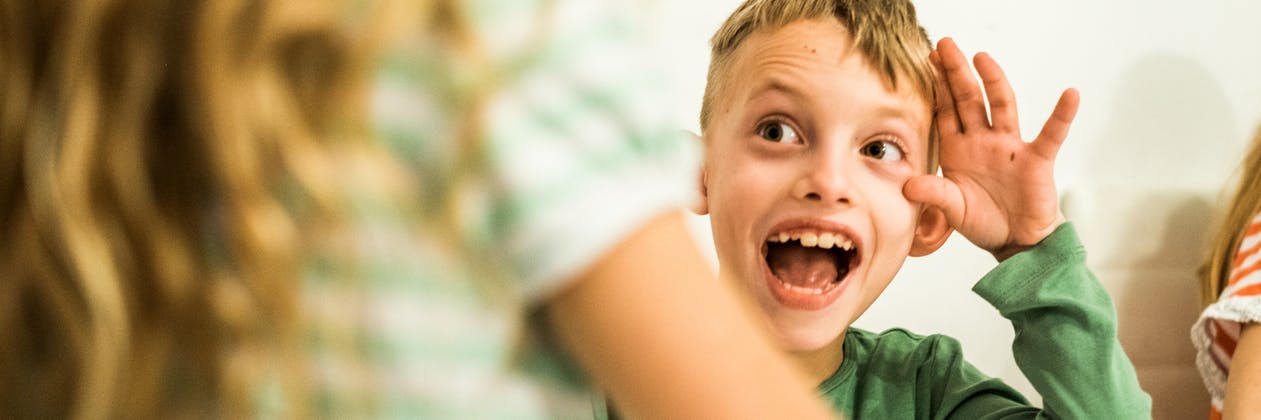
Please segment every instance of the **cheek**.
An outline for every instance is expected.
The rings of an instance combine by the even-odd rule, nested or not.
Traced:
[[[708,194],[711,222],[715,241],[719,247],[719,252],[736,252],[743,241],[748,241],[750,233],[760,221],[782,197],[779,179],[774,166],[766,163],[747,160],[733,159],[722,164],[711,166]]]
[[[735,240],[736,232],[743,228],[748,228],[759,211],[757,187],[737,177],[727,177],[714,184],[710,192],[710,207],[715,239],[723,242]]]
[[[873,197],[872,207],[876,218],[875,228],[879,230],[879,236],[884,239],[880,247],[887,249],[905,247],[909,248],[918,220],[919,206],[909,201],[902,195],[901,190],[904,180],[881,180],[880,185],[880,194]]]
[[[745,179],[742,179],[740,171],[734,171],[730,161],[709,165],[708,181],[707,190],[711,222],[714,238],[721,252],[735,240],[735,232],[738,227],[749,224],[747,220],[750,216],[748,207],[740,204],[749,202],[752,196],[752,190]]]
[[[724,165],[720,165],[711,173],[710,194],[711,198],[710,202],[711,206],[725,207],[728,212],[745,213],[757,210],[776,198],[778,176],[774,165],[749,159],[733,159]]]

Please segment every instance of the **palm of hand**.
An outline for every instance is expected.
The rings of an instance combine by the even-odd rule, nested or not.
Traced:
[[[943,39],[930,58],[945,75],[938,81],[936,111],[937,132],[940,137],[940,159],[943,177],[927,175],[914,178],[903,188],[906,198],[941,208],[953,228],[976,245],[990,252],[1001,260],[1042,240],[1065,220],[1059,210],[1053,175],[1054,160],[1076,113],[1078,98],[1075,90],[1066,90],[1041,132],[1032,142],[1024,142],[1020,137],[1014,95],[1000,68],[987,54],[977,54],[975,63],[988,95],[989,119],[983,96],[962,53],[951,39]]]
[[[996,254],[1010,246],[1023,246],[1035,244],[1052,232],[1064,220],[1058,209],[1056,190],[1053,180],[1053,160],[1041,158],[1017,136],[992,135],[985,139],[942,139],[941,161],[943,176],[958,187],[964,205],[961,214],[948,218],[953,227],[977,246]]]

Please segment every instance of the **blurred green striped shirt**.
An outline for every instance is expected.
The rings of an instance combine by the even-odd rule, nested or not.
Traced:
[[[691,140],[683,138],[668,113],[663,75],[654,71],[635,16],[644,12],[631,4],[583,0],[535,1],[484,0],[466,2],[473,33],[486,59],[478,64],[437,50],[418,36],[414,45],[401,44],[380,64],[373,102],[375,125],[386,148],[420,182],[414,193],[421,205],[458,205],[455,229],[439,229],[419,222],[368,187],[355,195],[356,241],[365,252],[354,264],[355,282],[336,280],[327,267],[314,264],[308,277],[309,344],[313,351],[318,416],[340,418],[591,418],[591,394],[569,363],[528,327],[527,314],[627,235],[652,218],[681,207],[690,196],[697,153]],[[454,154],[459,137],[456,111],[469,91],[490,88],[484,108],[484,146],[475,166],[461,169]],[[449,185],[454,178],[469,181],[458,186]],[[442,198],[459,197],[456,203],[443,203]]]

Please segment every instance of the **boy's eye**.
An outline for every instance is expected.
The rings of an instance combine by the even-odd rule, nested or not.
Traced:
[[[783,143],[800,143],[798,136],[794,129],[786,123],[774,121],[768,121],[760,125],[758,129],[758,133],[763,139],[774,142]]]
[[[880,160],[893,161],[901,160],[903,157],[903,151],[893,142],[884,140],[878,140],[863,145],[861,149],[861,153],[866,156]]]

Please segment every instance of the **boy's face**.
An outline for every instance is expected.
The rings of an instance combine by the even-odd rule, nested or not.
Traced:
[[[949,232],[940,213],[926,212],[903,197],[902,186],[911,177],[926,173],[931,107],[904,82],[896,92],[853,46],[847,30],[834,18],[798,21],[775,31],[758,32],[748,37],[735,53],[725,88],[717,99],[705,136],[706,160],[702,192],[711,221],[723,276],[748,287],[789,351],[816,350],[837,338],[882,292],[909,254],[921,255],[933,251]],[[921,227],[921,212],[928,223]]]

